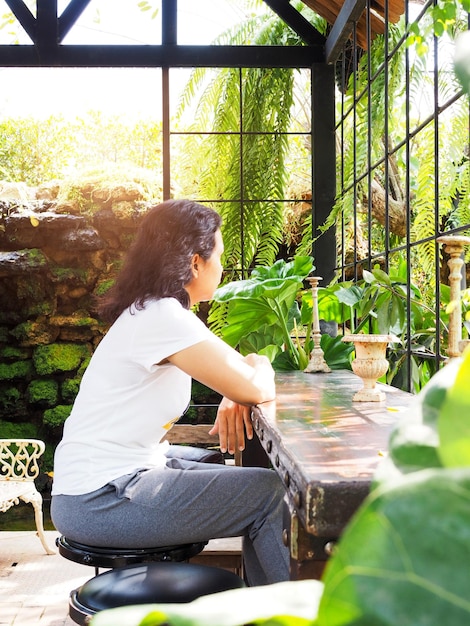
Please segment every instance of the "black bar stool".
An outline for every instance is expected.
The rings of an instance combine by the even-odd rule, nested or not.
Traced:
[[[114,569],[96,576],[71,593],[69,603],[69,614],[72,620],[81,626],[87,626],[97,612],[122,606],[161,603],[181,603],[190,602],[202,596],[231,589],[246,587],[244,581],[234,573],[218,568],[189,563],[167,562],[155,562]]]
[[[61,555],[69,560],[95,568],[95,575],[99,575],[99,568],[121,568],[129,565],[152,562],[180,562],[187,561],[201,552],[208,542],[198,542],[179,545],[129,549],[117,548],[107,548],[91,546],[69,540],[65,536],[61,536],[56,539],[56,544]]]

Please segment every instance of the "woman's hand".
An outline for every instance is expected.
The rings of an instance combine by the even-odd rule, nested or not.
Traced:
[[[219,439],[221,452],[228,452],[233,455],[237,449],[241,451],[245,449],[245,437],[250,440],[253,438],[253,429],[251,419],[251,407],[237,403],[224,397],[219,406],[216,419],[213,427],[209,432],[212,434],[219,434]]]

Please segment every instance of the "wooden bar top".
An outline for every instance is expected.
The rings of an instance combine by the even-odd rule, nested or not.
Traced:
[[[333,538],[337,537],[369,491],[372,477],[381,458],[386,454],[390,432],[402,412],[410,406],[415,396],[390,386],[379,385],[386,394],[385,402],[352,402],[353,394],[362,387],[362,380],[350,371],[342,370],[329,373],[288,372],[276,374],[277,400],[253,408],[253,422],[256,433],[273,466],[283,481],[291,501],[307,532],[316,536]]]

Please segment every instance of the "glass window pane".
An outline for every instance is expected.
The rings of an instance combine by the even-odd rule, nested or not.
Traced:
[[[187,45],[210,44],[220,35],[245,19],[245,12],[239,5],[244,3],[235,2],[228,0],[218,0],[215,2],[194,2],[194,0],[178,0],[178,34],[177,38],[179,44]]]
[[[161,118],[161,69],[155,68],[2,68],[0,72],[2,83],[2,96],[0,100],[0,115],[5,116],[12,115],[18,117],[31,115],[35,117],[41,117],[58,114],[68,117],[80,116],[91,110],[100,111],[111,115],[124,115],[130,120],[146,116]]]
[[[240,126],[240,79],[239,70],[235,68],[198,68],[194,70],[176,69],[170,69],[170,105],[172,121],[172,129],[181,132],[239,132]]]
[[[304,69],[294,70],[293,92],[294,96],[291,108],[289,132],[311,132],[311,70]]]
[[[153,0],[149,2],[142,3],[125,0],[94,0],[89,3],[72,28],[64,39],[64,44],[101,45],[137,45],[147,44],[156,45],[161,44],[161,0]],[[59,6],[59,15],[68,3],[63,1]],[[142,10],[141,5],[149,10]]]
[[[239,154],[240,137],[236,135],[211,135],[200,133],[196,134],[172,134],[171,139],[171,177],[174,196],[189,196],[196,199],[210,201],[240,199],[240,177]]]

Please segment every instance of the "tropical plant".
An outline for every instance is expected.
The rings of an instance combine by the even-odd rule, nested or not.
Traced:
[[[146,169],[148,176],[161,177],[162,165],[162,158],[160,146],[161,122],[147,121],[137,121],[129,123],[120,116],[106,116],[96,111],[90,111],[84,117],[72,120],[53,115],[45,119],[29,117],[25,118],[5,118],[0,123],[0,179],[26,183],[33,186],[55,179],[61,179],[95,169],[105,170],[114,167],[116,171],[126,169]]]
[[[191,133],[180,147],[178,159],[179,167],[184,174],[183,190],[188,180],[193,181],[198,197],[219,202],[218,209],[224,218],[223,229],[225,249],[225,266],[233,270],[234,275],[256,265],[270,265],[275,261],[283,235],[286,190],[289,183],[287,165],[292,148],[303,149],[289,137],[294,113],[294,78],[303,75],[294,69],[270,68],[221,69],[208,76],[207,70],[200,68],[193,72],[183,94],[178,114],[184,133]],[[259,13],[259,0],[245,3],[253,8],[252,16],[218,38],[213,44],[232,45],[302,45],[302,40],[273,12]],[[319,30],[324,31],[327,24],[300,2],[295,5]],[[183,125],[184,114],[189,108],[193,122],[187,126]],[[309,168],[309,160],[305,158],[305,173]],[[202,92],[195,108],[194,100]],[[298,171],[301,160],[297,158],[296,165]]]
[[[41,120],[32,118],[12,119],[4,119],[0,121],[0,179],[17,182],[24,182],[33,186],[58,177],[74,155],[73,134],[69,131],[68,124],[64,118],[56,116],[52,116],[47,119]]]
[[[348,332],[355,333],[364,332],[383,334],[390,334],[395,337],[388,355],[390,366],[387,375],[387,382],[401,388],[406,388],[408,362],[411,368],[411,379],[414,391],[419,391],[436,371],[435,362],[431,357],[435,354],[436,311],[426,304],[418,287],[411,282],[409,290],[406,268],[406,263],[401,263],[397,272],[388,274],[377,266],[371,271],[364,270],[362,279],[358,281],[347,281],[335,283],[318,291],[319,317],[342,324]],[[445,306],[449,303],[450,291],[448,286],[441,284],[442,311],[440,315],[441,331],[440,336],[443,342],[447,337],[448,312]],[[409,362],[404,347],[410,344],[411,358]]]
[[[302,289],[304,279],[313,270],[313,261],[311,257],[298,257],[289,263],[279,260],[270,267],[261,266],[254,269],[249,279],[227,283],[216,290],[214,297],[215,302],[228,303],[226,322],[221,331],[222,337],[231,347],[238,347],[241,353],[257,352],[268,356],[273,363],[282,353],[295,364],[295,369],[304,369],[308,362],[308,351],[290,334],[302,324],[301,308],[306,308],[304,299],[300,308],[297,299],[298,293]],[[305,342],[309,343],[309,335]]]
[[[338,178],[342,184],[334,208],[324,226],[325,230],[335,222],[345,235],[344,255],[347,260],[369,258],[384,250],[392,250],[385,260],[387,271],[395,272],[401,261],[400,247],[408,233],[409,240],[421,243],[410,247],[412,279],[421,285],[422,299],[431,306],[435,299],[436,230],[462,227],[470,223],[470,165],[466,153],[468,138],[468,100],[457,96],[460,90],[452,68],[452,56],[449,52],[456,32],[466,27],[466,14],[462,14],[461,7],[468,8],[468,2],[457,0],[440,0],[433,3],[426,3],[416,21],[402,19],[398,24],[390,26],[386,37],[375,38],[368,53],[361,56],[357,71],[351,75],[342,100],[337,106],[354,113],[345,116],[342,128],[343,148],[338,160]],[[429,43],[434,38],[440,65],[434,75],[428,71],[431,52]],[[437,97],[442,110],[432,124],[433,94]],[[436,180],[436,150],[439,155],[439,179]],[[371,77],[373,77],[373,104],[369,102]],[[408,150],[403,145],[403,139],[411,134]],[[388,57],[387,72],[383,72],[384,57]]]
[[[294,258],[290,263],[279,259],[271,267],[262,266],[255,268],[248,279],[228,283],[218,288],[213,296],[216,302],[226,304],[225,323],[221,329],[221,336],[230,345],[239,349],[242,354],[254,352],[268,356],[276,370],[304,370],[307,366],[313,345],[311,336],[312,326],[312,295],[310,290],[304,289],[303,282],[314,268],[312,258],[308,256]],[[348,356],[352,349],[342,344],[339,339],[324,335],[322,344],[327,362],[332,369],[350,368]]]

